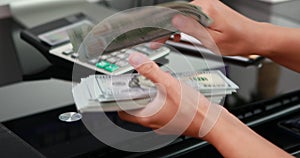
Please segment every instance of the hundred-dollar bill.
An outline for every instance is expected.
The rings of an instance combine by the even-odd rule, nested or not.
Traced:
[[[78,50],[80,46],[84,39],[92,29],[93,27],[93,25],[91,24],[87,25],[87,24],[85,25],[79,25],[68,30],[67,32],[71,45],[72,43],[73,50],[74,52],[78,52]]]
[[[136,74],[127,74],[114,76],[102,75],[92,75],[86,78],[82,79],[80,83],[73,88],[73,95],[77,106],[80,111],[113,111],[123,109],[134,109],[141,108],[154,98],[156,94],[156,89],[155,85],[151,81],[140,75],[135,73]],[[234,92],[238,89],[238,86],[231,81],[224,75],[220,71],[214,70],[216,71],[190,72],[176,73],[171,75],[180,80],[184,82],[200,92],[204,95],[210,100],[215,103],[220,103],[223,97]]]
[[[151,98],[147,98],[128,100],[124,100],[117,102],[118,101],[102,102],[98,101],[97,99],[91,98],[91,95],[87,86],[81,83],[81,84],[76,85],[73,89],[73,96],[76,106],[77,110],[81,112],[91,112],[110,111],[118,111],[123,109],[124,110],[130,110],[142,108],[146,105],[151,101]]]
[[[190,3],[184,2],[175,1],[173,2],[161,4],[157,6],[150,6],[130,9],[116,14],[104,20],[94,27],[90,36],[92,40],[86,41],[82,50],[82,53],[84,53],[84,58],[79,58],[82,60],[89,60],[94,59],[98,57],[104,53],[107,53],[130,47],[164,37],[166,37],[179,32],[177,28],[172,25],[172,18],[177,14],[182,14],[193,18],[205,27],[209,26],[214,22],[211,18],[203,12],[201,8]],[[97,47],[97,50],[92,48]]]
[[[114,51],[119,49],[128,47],[136,45],[142,43],[151,41],[162,37],[169,36],[179,31],[173,27],[171,23],[172,18],[176,14],[182,14],[193,18],[201,24],[206,27],[210,26],[213,21],[209,16],[204,13],[200,7],[191,4],[186,2],[176,1],[174,2],[164,3],[157,6],[157,8],[150,8],[134,9],[127,13],[128,17],[121,17],[126,19],[126,21],[123,20],[122,24],[128,25],[134,25],[149,26],[147,27],[137,27],[137,29],[131,30],[125,33],[118,37],[107,47],[105,51],[108,52]],[[120,21],[118,20],[114,21],[113,18],[110,23],[113,25],[112,28],[117,25],[121,23],[116,24],[115,22]],[[120,19],[119,17],[115,19]]]
[[[169,8],[177,10],[183,14],[187,16],[191,16],[195,19],[201,24],[206,27],[210,26],[213,22],[213,20],[207,15],[203,12],[202,11],[201,7],[194,5],[184,1],[177,1],[173,2],[165,3],[158,5],[159,6],[168,7]]]
[[[86,85],[88,89],[92,99],[98,100],[100,102],[118,101],[123,100],[135,99],[152,97],[156,95],[156,86],[151,81],[140,75],[136,73],[137,74],[127,74],[114,76],[104,75],[95,75],[91,76],[86,79],[82,80],[82,83]],[[217,71],[192,72],[188,72],[172,74],[171,75],[187,84],[200,92],[206,96],[220,96],[230,94],[238,89],[238,86],[224,76],[221,72],[216,70]]]

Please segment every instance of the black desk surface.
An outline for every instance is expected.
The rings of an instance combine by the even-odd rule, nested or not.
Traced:
[[[140,156],[147,157],[157,157],[165,155],[175,154],[174,157],[180,156],[185,157],[207,156],[212,157],[221,157],[211,146],[204,145],[201,140],[197,140],[184,137],[178,139],[179,143],[175,143],[165,148],[149,153],[133,153],[121,151],[111,148],[96,139],[85,127],[81,121],[70,123],[69,124],[59,121],[57,116],[63,112],[76,110],[74,105],[65,105],[64,107],[40,113],[32,114],[21,118],[4,121],[2,122],[8,129],[12,131],[20,138],[46,157],[107,157],[111,156],[124,157],[136,157]],[[233,65],[228,65],[226,68],[229,77],[241,87],[237,94],[227,97],[225,106],[229,108],[233,108],[274,97],[291,91],[300,89],[300,75],[270,62],[266,62],[262,68],[252,67],[247,68]],[[290,147],[288,141],[295,145],[300,142],[299,137],[288,133],[280,128],[277,124],[280,120],[300,114],[296,111],[287,116],[276,119],[264,124],[253,127],[257,132],[276,144],[285,149]],[[22,76],[23,80],[34,80],[44,78],[56,77],[58,78],[67,79],[69,74],[68,70],[52,65],[47,69],[39,73],[24,76],[21,71],[15,71],[17,76]],[[11,40],[2,40],[5,39],[12,39],[8,33],[5,38],[2,33],[2,27],[17,25],[10,19],[0,21],[1,35],[1,45],[11,44],[15,43]],[[120,125],[129,126],[136,126],[129,123],[119,120],[115,113],[111,113],[108,115]],[[0,47],[0,52],[15,53],[14,50]],[[14,82],[23,82],[16,76]],[[181,150],[181,155],[175,153]],[[12,70],[7,69],[6,72],[11,72]],[[13,29],[8,30],[13,32]],[[3,59],[1,55],[0,59]]]

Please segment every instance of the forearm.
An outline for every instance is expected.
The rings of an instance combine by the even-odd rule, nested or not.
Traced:
[[[256,39],[257,40],[256,44],[258,45],[259,50],[257,53],[264,56],[269,58],[275,62],[294,70],[300,72],[300,29],[294,28],[289,28],[277,26],[271,24],[265,23],[259,23],[259,27],[260,32],[258,31],[259,34]]]
[[[293,157],[288,154],[279,148],[269,142],[254,132],[235,117],[226,110],[223,110],[218,121],[212,130],[204,139],[206,140],[216,147],[221,154],[225,157],[233,158],[234,157],[239,158],[248,157],[246,158],[270,157],[274,158],[278,157],[282,158],[287,157]]]

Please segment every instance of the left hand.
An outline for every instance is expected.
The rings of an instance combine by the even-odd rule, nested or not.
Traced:
[[[130,64],[134,66],[137,71],[142,75],[149,79],[157,85],[158,92],[156,96],[153,101],[149,103],[146,107],[140,110],[130,111],[122,111],[118,113],[121,119],[140,124],[147,127],[154,129],[157,133],[185,135],[196,137],[198,137],[201,124],[206,112],[207,108],[211,103],[201,94],[197,91],[176,79],[169,74],[161,70],[154,62],[149,59],[144,55],[137,53],[133,53],[129,58]]]

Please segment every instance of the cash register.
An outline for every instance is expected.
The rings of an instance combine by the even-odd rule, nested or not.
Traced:
[[[45,95],[39,91],[32,91],[33,89],[29,87],[21,88],[16,89],[21,93],[9,93],[11,86],[24,83],[21,78],[24,76],[20,67],[16,70],[15,84],[11,83],[4,83],[0,89],[2,109],[0,111],[6,114],[5,110],[23,108],[31,108],[27,114],[18,115],[24,111],[15,112],[16,115],[1,119],[0,133],[1,143],[1,157],[15,157],[19,156],[28,157],[75,157],[79,158],[92,157],[196,157],[222,157],[211,145],[201,140],[182,136],[163,148],[152,151],[139,153],[122,151],[110,147],[100,141],[94,137],[81,121],[77,121],[69,123],[60,121],[57,117],[62,113],[70,111],[77,111],[74,103],[67,101],[63,101],[62,105],[51,108],[46,108],[42,111],[37,110],[44,106],[43,103],[39,103],[40,107],[33,107],[24,100],[31,99],[31,101],[53,99],[50,97],[55,96],[52,101],[63,99],[58,96],[63,93],[63,89],[70,90],[71,86],[65,84],[71,84],[66,81],[59,82],[54,84],[48,81],[37,84],[41,87],[49,84],[48,89],[44,89]],[[233,64],[229,64],[225,66],[231,79],[238,83],[241,90],[237,94],[227,98],[224,106],[236,116],[261,135],[272,142],[295,156],[299,156],[300,146],[299,122],[300,106],[300,92],[297,85],[283,90],[280,92],[275,92],[270,96],[266,97],[259,91],[255,91],[259,78],[257,71],[265,68],[264,66],[259,69],[255,66],[248,67],[238,66]],[[61,69],[61,67],[56,65],[56,61],[62,64],[67,62],[72,63],[71,61],[61,58],[49,53],[47,45],[38,48],[40,52],[48,53],[46,56],[52,63],[51,67],[55,70],[59,69],[67,74],[70,69]],[[118,118],[117,113],[105,113],[114,123],[121,127],[142,131],[151,130],[141,126],[123,121]],[[280,67],[282,74],[277,74],[275,78],[284,80],[287,83],[297,81],[299,76],[285,69]],[[1,42],[0,49],[11,54],[19,55],[15,49],[11,49],[5,48],[14,43],[9,34],[4,37],[0,36]],[[12,24],[17,27],[27,30],[31,28],[24,28],[12,20],[0,20],[1,28],[6,28]],[[30,94],[30,92],[36,96],[41,96],[46,97],[32,99],[32,97],[26,98],[25,94]],[[177,55],[171,53],[164,57],[166,58],[178,59],[174,62],[178,63],[179,58],[172,58]],[[280,84],[279,82],[274,85],[267,84],[264,89],[271,89]],[[18,63],[17,58],[12,57],[13,63]],[[56,71],[51,71],[50,76],[55,76]],[[81,14],[74,14],[79,18],[84,16]],[[7,67],[10,65],[1,65],[1,67]],[[246,79],[251,79],[251,85]],[[22,101],[18,96],[24,97]],[[60,88],[59,92],[54,90]],[[23,31],[23,38],[26,38]],[[72,58],[72,55],[65,56]],[[195,61],[198,64],[200,59]],[[3,72],[3,77],[7,72]],[[39,73],[38,77],[44,73]],[[13,31],[8,28],[7,31]],[[65,55],[63,51],[60,54]],[[10,97],[4,97],[10,94]],[[5,106],[7,102],[9,105]],[[26,40],[30,43],[29,39]]]

